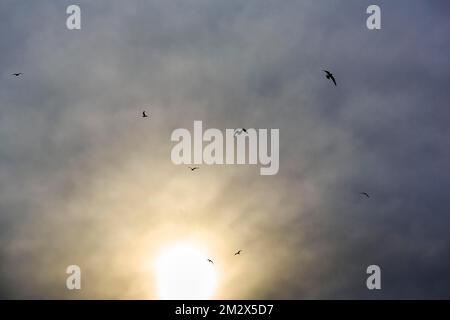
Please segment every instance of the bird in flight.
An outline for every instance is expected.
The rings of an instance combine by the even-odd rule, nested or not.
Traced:
[[[208,262],[212,264],[214,264],[214,263],[211,259],[207,259]]]
[[[200,168],[198,167],[188,167],[191,171],[195,171],[196,170]]]
[[[143,111],[142,114],[143,119],[144,118],[148,117],[147,113],[145,112],[147,111]]]
[[[369,194],[366,192],[360,192],[360,194],[366,196],[368,198],[370,198]]]
[[[247,132],[248,134],[247,129],[243,128],[239,129],[235,129],[234,136],[242,134],[243,132],[247,134]]]
[[[17,77],[23,74],[21,73],[13,73],[12,75],[16,76]]]
[[[332,80],[335,85],[336,87],[337,85],[337,84],[333,74],[329,71],[325,70],[323,70],[326,74],[326,78]]]
[[[233,255],[237,256],[235,255],[240,255],[242,251],[243,250],[239,250]]]

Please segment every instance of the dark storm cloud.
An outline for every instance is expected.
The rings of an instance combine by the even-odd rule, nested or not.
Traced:
[[[217,221],[237,228],[248,246],[260,241],[274,249],[274,262],[262,257],[266,269],[277,271],[252,283],[248,289],[227,297],[243,298],[449,298],[450,261],[449,208],[449,152],[450,53],[448,4],[444,1],[378,1],[382,9],[382,31],[370,31],[365,27],[366,9],[370,1],[110,1],[82,2],[82,31],[65,30],[65,8],[71,1],[1,1],[0,6],[1,67],[0,110],[0,262],[0,295],[7,298],[40,297],[70,297],[64,287],[64,269],[75,255],[97,275],[115,253],[114,241],[142,232],[138,213],[125,216],[114,213],[115,223],[81,202],[101,209],[109,195],[89,194],[90,189],[108,190],[115,183],[139,190],[138,173],[110,178],[111,172],[127,171],[126,161],[143,168],[148,158],[162,172],[175,170],[169,159],[171,129],[192,127],[192,120],[204,120],[207,126],[219,128],[247,127],[280,129],[280,171],[277,176],[261,178],[254,170],[228,176],[216,167],[221,192],[204,206],[217,214]],[[120,293],[90,288],[89,297],[127,297],[138,280],[132,279],[117,265],[109,269],[120,289]],[[367,265],[378,264],[382,271],[382,291],[370,293],[365,286]],[[140,107],[150,103],[157,119],[151,133],[134,121]],[[337,76],[338,87],[330,86],[321,70],[330,69]],[[162,191],[169,186],[161,177],[177,180],[172,174],[154,173]],[[167,215],[156,214],[151,222],[167,223]],[[11,72],[25,72],[21,79],[10,78]],[[372,194],[369,200],[358,197],[361,190]],[[102,277],[94,283],[100,287],[107,281]],[[263,252],[260,246],[254,245],[254,252]],[[191,219],[212,219],[201,215]]]

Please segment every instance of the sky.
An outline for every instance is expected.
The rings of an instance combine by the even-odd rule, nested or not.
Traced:
[[[150,266],[163,246],[186,239],[204,244],[213,258],[220,278],[215,299],[450,299],[450,177],[448,170],[450,159],[450,39],[450,3],[443,0],[347,1],[187,0],[80,1],[82,30],[66,29],[66,9],[73,1],[39,0],[0,0],[0,299],[158,299]],[[257,165],[204,165],[195,173],[171,162],[171,132],[178,128],[192,129],[194,120],[201,120],[206,128],[278,128],[280,133],[280,167],[277,175],[261,176]],[[65,287],[67,265],[81,266],[83,290],[71,291]],[[382,290],[366,289],[366,267],[376,264],[382,269]],[[381,7],[382,30],[368,30],[366,8],[373,3]],[[336,77],[338,87],[325,78],[323,69],[331,70]],[[152,116],[147,120],[139,116],[144,108]],[[235,249],[243,249],[245,254],[235,259]],[[360,196],[360,192],[369,192],[370,200]],[[10,74],[24,72],[19,78]]]

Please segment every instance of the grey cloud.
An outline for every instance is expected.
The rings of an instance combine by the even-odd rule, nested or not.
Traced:
[[[151,251],[173,231],[203,234],[208,226],[213,245],[221,249],[245,245],[252,260],[236,266],[224,261],[229,269],[221,298],[318,298],[449,298],[449,260],[448,209],[449,117],[448,9],[446,1],[379,1],[383,11],[383,30],[374,32],[365,29],[365,9],[371,1],[172,1],[81,1],[84,27],[78,33],[65,30],[65,2],[56,1],[3,1],[0,5],[1,70],[0,107],[0,271],[0,296],[7,298],[154,298],[143,283],[147,279],[131,249],[141,252]],[[170,132],[177,127],[192,128],[193,120],[203,120],[206,126],[220,128],[247,127],[280,129],[280,172],[276,177],[260,177],[255,167],[204,167],[195,179],[170,163]],[[64,287],[64,268],[78,260],[84,268],[88,285],[82,294],[71,295]],[[367,265],[379,264],[383,272],[383,290],[373,293],[365,288]],[[143,106],[148,106],[153,116],[150,124],[143,124],[136,116]],[[327,67],[337,75],[338,87],[330,86],[321,72]],[[373,196],[368,202],[357,195],[364,190]],[[232,285],[245,279],[247,285],[237,291]],[[8,75],[17,70],[25,73],[19,80]],[[270,248],[274,255],[267,257],[264,248]]]

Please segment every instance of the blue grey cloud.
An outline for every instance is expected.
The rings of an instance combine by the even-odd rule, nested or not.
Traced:
[[[367,1],[143,1],[82,1],[82,31],[68,31],[65,27],[65,8],[71,1],[0,1],[0,277],[0,297],[9,298],[154,298],[143,284],[148,276],[139,268],[139,253],[153,250],[174,230],[187,234],[204,234],[207,225],[214,248],[245,247],[250,260],[235,266],[226,261],[227,270],[220,298],[310,299],[449,298],[450,260],[448,174],[450,131],[447,125],[450,121],[449,6],[446,1],[376,1],[382,7],[382,30],[370,31],[365,27]],[[202,120],[210,128],[280,128],[280,173],[274,177],[261,177],[253,167],[204,167],[195,180],[170,162],[170,132],[176,128],[192,128],[193,120]],[[65,290],[65,266],[78,262],[87,278],[85,290],[74,294]],[[381,265],[383,288],[380,292],[367,291],[365,269],[370,264]],[[143,123],[137,116],[143,106],[151,106],[152,122]],[[336,88],[325,80],[322,69],[331,69],[339,81]],[[359,197],[361,190],[371,193],[370,201]],[[245,281],[245,286],[237,291],[232,284]],[[10,77],[12,72],[24,72],[21,78]],[[264,254],[267,247],[274,255]]]

